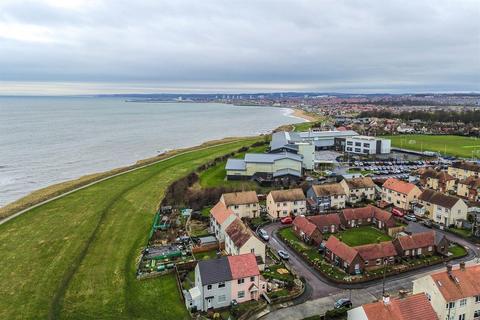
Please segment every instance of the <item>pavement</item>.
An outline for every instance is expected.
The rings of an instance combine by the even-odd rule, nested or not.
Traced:
[[[284,250],[288,252],[290,256],[288,264],[292,267],[299,276],[303,276],[306,280],[308,287],[304,296],[296,301],[286,303],[276,306],[270,306],[262,313],[257,315],[255,319],[281,320],[284,319],[301,319],[315,315],[324,314],[327,310],[332,309],[335,301],[341,298],[350,298],[354,307],[367,303],[381,299],[384,290],[391,295],[397,295],[400,290],[406,290],[411,292],[413,289],[413,280],[417,279],[433,272],[438,271],[444,268],[443,264],[435,265],[393,276],[387,277],[385,283],[384,287],[381,279],[362,284],[342,285],[335,284],[326,279],[306,263],[292,250],[281,242],[276,235],[276,231],[282,226],[280,223],[273,223],[263,227],[268,232],[270,236],[269,246],[276,250]],[[471,243],[460,237],[444,231],[438,230],[440,232],[446,234],[449,239],[466,247],[468,252],[468,256],[463,258],[452,261],[453,264],[463,261],[468,261],[468,264],[479,263],[480,251],[480,247]]]

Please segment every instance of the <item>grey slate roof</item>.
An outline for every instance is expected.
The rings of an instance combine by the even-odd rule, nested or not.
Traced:
[[[229,158],[227,161],[225,169],[228,170],[233,170],[242,171],[246,170],[246,164],[244,160],[240,159],[235,159]]]
[[[284,153],[263,154],[259,153],[250,153],[245,155],[245,162],[262,163],[272,163],[278,160],[285,159],[290,159],[292,160],[301,162],[302,160],[302,156],[300,155],[295,154],[287,152],[282,152]]]
[[[224,256],[216,259],[204,260],[198,262],[202,285],[205,285],[232,280],[232,275],[227,256]]]
[[[420,223],[409,222],[409,223],[405,229],[405,232],[411,234],[420,233],[429,231],[433,231],[432,230],[426,227],[419,224]],[[441,233],[436,230],[433,230],[435,233],[435,245],[438,245],[440,242],[445,236],[445,235]]]

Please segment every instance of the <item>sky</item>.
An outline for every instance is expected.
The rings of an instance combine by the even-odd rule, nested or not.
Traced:
[[[275,0],[186,1],[182,0],[159,1],[155,0],[0,0],[0,94],[83,94],[106,93],[183,93],[301,91],[370,93],[375,92],[480,92],[480,1],[451,0],[409,1]]]

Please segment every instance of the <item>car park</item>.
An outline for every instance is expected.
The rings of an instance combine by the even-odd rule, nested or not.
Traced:
[[[289,260],[289,255],[286,251],[282,250],[278,250],[278,255],[284,260]]]

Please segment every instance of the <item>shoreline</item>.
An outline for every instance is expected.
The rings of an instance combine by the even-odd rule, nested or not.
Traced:
[[[298,118],[300,118],[306,121],[307,122],[315,122],[319,120],[319,118],[303,110],[304,109],[296,108],[292,107],[291,109],[293,110],[292,116]]]

